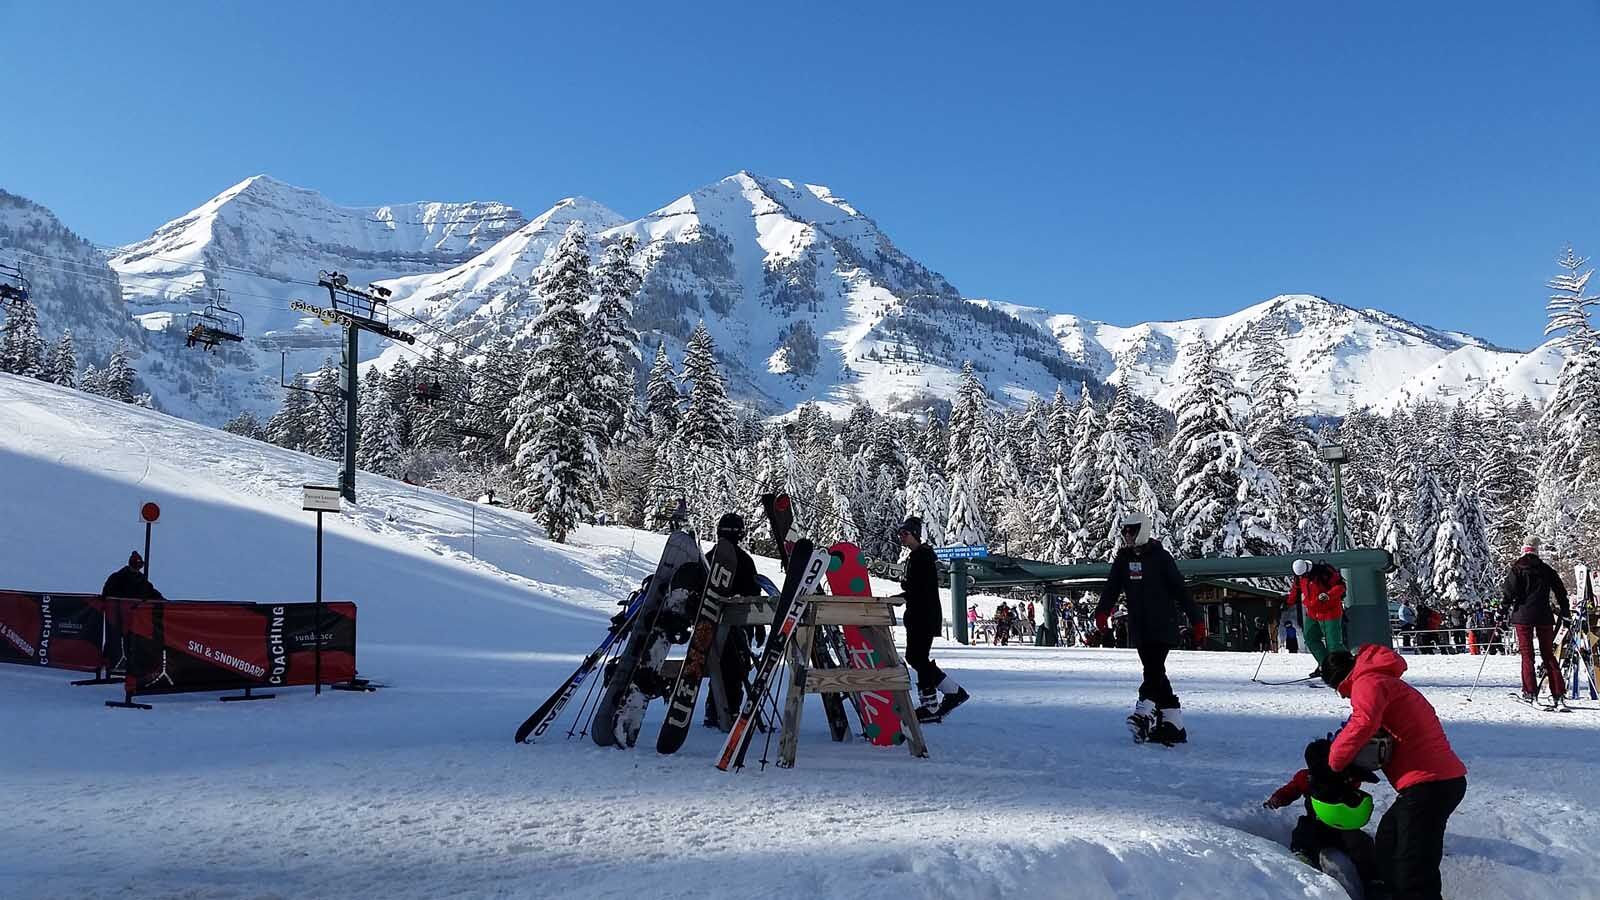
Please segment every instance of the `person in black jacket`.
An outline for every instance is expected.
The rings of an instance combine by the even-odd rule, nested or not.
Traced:
[[[1541,542],[1538,537],[1530,537],[1523,543],[1522,554],[1512,565],[1503,583],[1503,609],[1509,611],[1509,619],[1516,631],[1521,659],[1522,698],[1530,703],[1537,701],[1537,683],[1534,658],[1534,640],[1537,636],[1539,651],[1546,667],[1555,705],[1564,706],[1565,684],[1552,647],[1556,621],[1551,602],[1552,594],[1557,599],[1562,620],[1570,615],[1569,598],[1559,574],[1539,557]]]
[[[134,551],[130,555],[127,565],[111,574],[105,582],[101,592],[101,596],[109,598],[160,600],[167,599],[149,581],[144,571],[144,560],[138,552]]]
[[[721,597],[758,597],[763,593],[758,581],[756,568],[752,558],[740,545],[747,533],[742,515],[729,512],[720,517],[717,527],[717,545],[706,554],[707,563],[715,573],[715,556],[724,543],[731,544],[733,552],[737,554],[737,564],[730,581],[724,584],[711,583],[707,588]],[[724,695],[731,710],[737,711],[742,706],[744,686],[753,664],[750,640],[754,629],[736,629],[729,629],[719,660]],[[703,725],[715,728],[720,727],[714,703],[707,700]]]
[[[1134,713],[1126,719],[1136,742],[1154,741],[1168,745],[1187,742],[1179,701],[1164,670],[1169,651],[1181,644],[1181,630],[1186,616],[1196,646],[1203,644],[1205,633],[1204,619],[1190,596],[1175,561],[1159,541],[1150,539],[1150,520],[1142,513],[1131,513],[1122,519],[1120,532],[1123,545],[1116,556],[1096,610],[1096,624],[1104,633],[1120,596],[1126,594],[1128,642],[1136,648],[1144,670]]]
[[[910,551],[906,564],[901,594],[906,600],[903,621],[906,632],[906,661],[916,671],[920,698],[918,716],[920,721],[937,722],[969,698],[969,694],[931,659],[931,645],[934,637],[940,633],[943,619],[940,601],[936,558],[932,550],[921,541],[922,520],[913,516],[906,519],[897,533],[901,544]]]

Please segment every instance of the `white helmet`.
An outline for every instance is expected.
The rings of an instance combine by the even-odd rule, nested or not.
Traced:
[[[1310,560],[1306,559],[1296,559],[1292,565],[1292,570],[1296,576],[1304,576],[1310,571],[1312,564]]]
[[[1124,533],[1131,528],[1137,528],[1136,534],[1130,543],[1124,538],[1129,545],[1142,545],[1148,542],[1151,536],[1151,525],[1148,516],[1140,511],[1134,511],[1123,515],[1119,521],[1119,531]]]

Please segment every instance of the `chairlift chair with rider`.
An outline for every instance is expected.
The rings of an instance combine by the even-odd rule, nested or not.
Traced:
[[[187,313],[186,322],[186,346],[192,348],[197,346],[204,350],[214,350],[221,342],[243,342],[244,320],[242,315],[228,308],[225,303],[222,290],[218,288],[216,298],[207,304],[203,311]]]

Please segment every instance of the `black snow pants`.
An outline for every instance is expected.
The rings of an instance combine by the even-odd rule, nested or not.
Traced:
[[[932,693],[944,679],[945,674],[930,656],[932,642],[937,631],[919,629],[908,626],[906,630],[906,649],[905,660],[916,672],[919,691],[924,694]]]
[[[1161,644],[1142,644],[1136,648],[1143,668],[1143,679],[1138,692],[1139,699],[1152,701],[1158,709],[1173,709],[1181,707],[1179,701],[1173,690],[1165,669],[1167,656],[1172,648]]]
[[[1364,885],[1372,886],[1380,874],[1374,838],[1363,830],[1345,831],[1337,830],[1316,819],[1314,815],[1308,812],[1300,817],[1291,833],[1290,844],[1291,851],[1305,854],[1314,861],[1318,861],[1322,852],[1326,850],[1338,850],[1344,852],[1352,861]]]
[[[729,631],[719,662],[721,670],[723,691],[732,714],[737,715],[743,703],[745,685],[753,665],[748,635],[745,630],[736,628]],[[705,717],[706,724],[715,727],[719,727],[713,701],[709,695],[706,700]]]
[[[1439,868],[1443,853],[1443,840],[1448,819],[1465,797],[1466,778],[1460,778],[1416,784],[1401,791],[1378,825],[1376,840],[1379,861],[1393,900],[1440,900],[1442,889]]]

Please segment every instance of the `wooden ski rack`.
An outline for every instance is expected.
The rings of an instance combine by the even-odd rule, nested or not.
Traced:
[[[808,596],[808,608],[789,643],[787,684],[778,765],[787,768],[794,766],[798,748],[799,730],[806,694],[823,694],[825,703],[842,702],[844,696],[878,692],[890,695],[898,710],[907,746],[913,757],[927,757],[928,752],[912,696],[911,678],[895,645],[891,630],[894,623],[893,601],[887,598],[818,596]],[[734,713],[724,695],[719,662],[722,649],[732,628],[759,626],[772,627],[776,612],[774,597],[725,599],[715,642],[706,667],[712,690],[709,700],[724,730],[731,726]],[[823,627],[848,625],[860,628],[885,667],[873,669],[827,668],[818,665],[818,630]],[[835,741],[847,740],[849,733],[834,730],[831,735]]]

